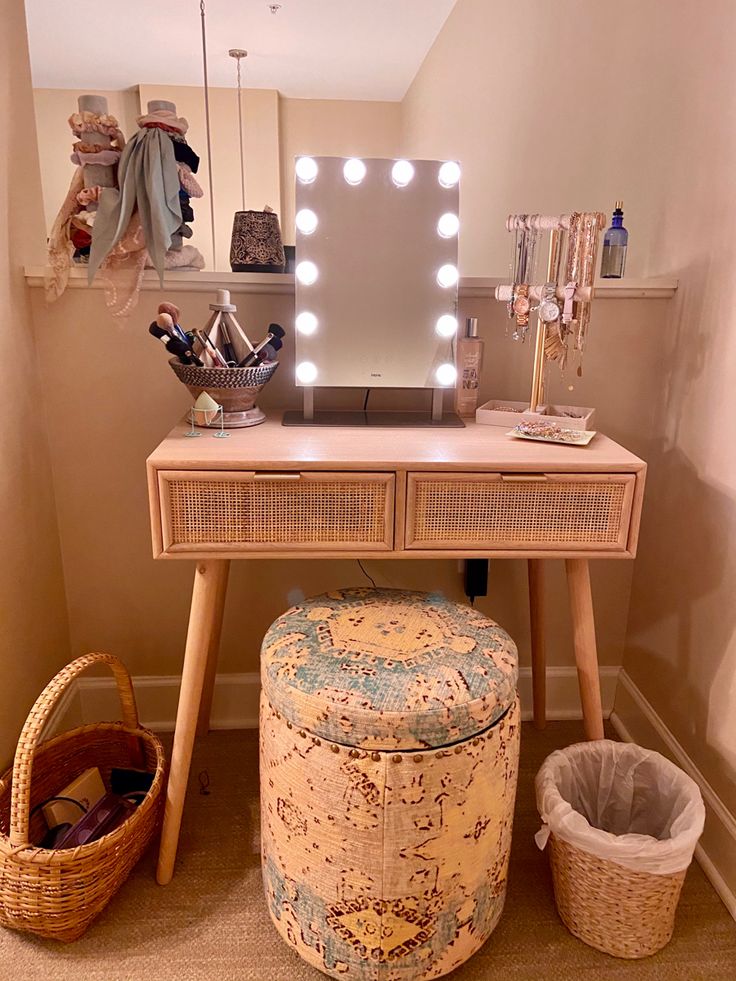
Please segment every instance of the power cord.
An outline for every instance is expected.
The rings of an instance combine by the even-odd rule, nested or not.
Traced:
[[[378,588],[375,581],[365,568],[361,560],[358,558],[357,562],[361,570],[366,577],[372,584],[373,588]]]

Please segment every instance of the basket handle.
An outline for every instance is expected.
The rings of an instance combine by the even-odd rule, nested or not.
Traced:
[[[74,680],[90,667],[102,664],[108,665],[114,676],[121,703],[123,721],[126,728],[136,730],[139,726],[138,715],[130,676],[124,664],[115,656],[104,653],[90,653],[77,658],[66,666],[49,682],[32,707],[21,732],[14,757],[11,797],[10,832],[9,837],[11,847],[18,848],[28,846],[31,778],[34,756],[42,732],[61,698]]]

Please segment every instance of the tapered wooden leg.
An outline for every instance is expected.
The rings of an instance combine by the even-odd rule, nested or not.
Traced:
[[[197,722],[212,634],[216,618],[218,598],[223,582],[227,578],[228,562],[221,560],[199,561],[196,566],[178,709],[170,767],[156,881],[163,885],[168,883],[172,878]]]
[[[566,566],[572,620],[574,648],[581,698],[586,739],[604,739],[602,706],[593,609],[588,559],[567,559]]]
[[[217,591],[215,599],[215,607],[202,694],[198,718],[197,731],[198,736],[206,735],[209,730],[221,636],[230,562],[226,560],[224,573],[218,581]]]
[[[530,616],[533,701],[533,719],[535,728],[542,730],[546,725],[546,656],[544,626],[544,571],[543,560],[528,559],[528,572]]]

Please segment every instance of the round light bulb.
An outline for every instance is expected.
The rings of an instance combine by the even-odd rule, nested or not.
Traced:
[[[457,236],[459,229],[459,219],[456,214],[449,212],[442,215],[439,220],[437,226],[437,231],[440,236],[448,239]]]
[[[314,284],[318,277],[318,271],[317,267],[313,262],[305,260],[299,263],[296,267],[295,273],[298,280],[302,285],[308,286]]]
[[[438,175],[438,179],[441,186],[448,188],[454,187],[459,181],[461,173],[459,165],[453,161],[447,161],[441,165]]]
[[[298,231],[305,235],[311,235],[316,229],[318,225],[318,219],[314,211],[305,208],[300,210],[296,215],[295,222]]]
[[[456,285],[458,281],[458,271],[455,265],[449,264],[445,264],[437,271],[437,283],[443,288],[450,288]]]
[[[353,185],[359,185],[366,175],[366,165],[362,160],[355,158],[351,158],[346,161],[343,170],[344,177],[347,183]]]
[[[398,187],[404,187],[408,185],[414,176],[414,166],[407,160],[398,160],[393,166],[391,174],[393,182]]]
[[[303,335],[308,336],[314,333],[318,325],[317,317],[312,313],[307,311],[303,311],[298,314],[295,321],[295,325],[298,332]]]
[[[304,384],[310,384],[316,380],[318,372],[315,365],[312,362],[306,361],[298,364],[296,368],[296,377],[298,381]]]
[[[318,172],[318,166],[316,161],[310,157],[299,157],[296,162],[295,169],[298,179],[304,184],[312,183],[316,179]]]
[[[436,332],[439,336],[448,338],[452,337],[456,334],[458,326],[457,318],[449,314],[444,314],[438,318],[435,327]]]
[[[444,363],[439,366],[435,373],[435,377],[438,383],[443,386],[449,386],[455,383],[457,376],[457,371],[454,365],[450,363]]]

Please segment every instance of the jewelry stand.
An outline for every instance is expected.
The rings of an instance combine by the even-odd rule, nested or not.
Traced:
[[[594,212],[554,216],[532,215],[511,215],[507,220],[508,231],[523,228],[550,232],[550,238],[546,279],[544,284],[528,285],[528,300],[538,301],[536,337],[529,410],[526,416],[540,414],[545,402],[545,369],[549,360],[559,360],[564,368],[568,352],[567,346],[570,335],[574,336],[575,348],[582,356],[594,293],[593,285],[597,258],[599,233],[605,227],[605,214]],[[554,301],[561,305],[560,316],[551,323],[545,322],[540,315],[541,304],[550,297],[554,287]],[[572,417],[544,414],[545,420],[578,429],[582,418],[587,425],[592,419],[592,410],[581,410],[585,415],[578,417],[576,426]],[[496,299],[511,304],[518,284],[496,287]],[[560,285],[559,278],[564,233],[568,237],[566,262],[563,271],[564,285]],[[583,373],[579,364],[578,375]]]
[[[443,407],[445,388],[433,388],[431,409],[429,413],[420,411],[380,410],[327,410],[315,411],[314,404],[315,387],[306,387],[302,388],[303,398],[303,410],[289,410],[283,415],[282,425],[292,427],[350,427],[363,428],[368,427],[401,428],[464,428],[466,423],[454,412],[445,412]]]

